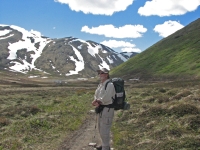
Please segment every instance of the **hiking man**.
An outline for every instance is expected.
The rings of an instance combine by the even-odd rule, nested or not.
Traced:
[[[92,103],[93,106],[96,106],[95,110],[98,116],[98,129],[101,139],[101,145],[96,147],[97,150],[110,150],[110,131],[114,114],[114,108],[110,107],[113,101],[112,96],[114,99],[115,95],[115,89],[113,83],[109,82],[109,72],[106,68],[102,68],[99,70],[97,70],[100,79],[100,83],[95,91],[94,100]],[[108,81],[107,87],[105,90],[105,86]]]

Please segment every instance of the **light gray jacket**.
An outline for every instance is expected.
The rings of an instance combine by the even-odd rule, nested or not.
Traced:
[[[99,84],[95,92],[94,99],[99,100],[102,102],[102,105],[107,105],[112,104],[113,100],[112,101],[112,96],[114,99],[115,95],[115,89],[113,83],[109,82],[109,79],[108,79],[102,83]],[[105,86],[108,81],[109,83],[108,82],[107,87],[105,91]]]

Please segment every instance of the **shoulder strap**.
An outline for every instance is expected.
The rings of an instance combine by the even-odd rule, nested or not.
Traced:
[[[108,83],[112,81],[110,79],[105,85],[105,90],[106,90]]]

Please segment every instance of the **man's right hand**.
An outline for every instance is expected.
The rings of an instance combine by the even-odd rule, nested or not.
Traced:
[[[100,105],[97,100],[94,100],[92,103],[92,105],[98,107]]]

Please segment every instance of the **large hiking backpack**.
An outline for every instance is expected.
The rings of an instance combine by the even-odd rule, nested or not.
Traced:
[[[121,78],[113,78],[111,79],[107,82],[105,86],[105,90],[106,90],[108,83],[112,82],[114,86],[115,90],[116,93],[114,98],[113,99],[112,108],[113,106],[114,110],[121,110],[119,109],[128,110],[130,108],[130,104],[129,104],[125,101],[126,97],[124,86],[124,80]]]

